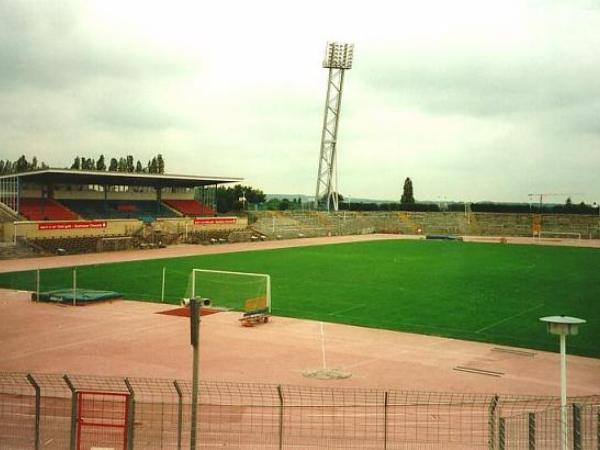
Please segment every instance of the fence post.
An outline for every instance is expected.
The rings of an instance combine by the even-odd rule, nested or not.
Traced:
[[[71,404],[71,419],[70,442],[69,450],[75,450],[76,448],[77,419],[77,391],[75,387],[67,374],[64,374],[63,378],[71,391],[72,395]]]
[[[279,449],[282,450],[283,448],[283,432],[284,410],[284,399],[281,385],[278,385],[277,388],[278,393],[280,402],[279,427]]]
[[[388,395],[389,395],[387,391],[385,391],[384,394],[384,450],[387,450],[388,432]]]
[[[582,450],[581,422],[581,405],[573,403],[573,450]]]
[[[597,428],[596,432],[597,436],[597,449],[600,450],[600,405],[597,410],[597,419],[596,417]]]
[[[39,302],[40,290],[40,271],[39,267],[36,271],[36,302]]]
[[[77,269],[75,268],[74,267],[72,276],[73,278],[73,303],[72,301],[73,306],[76,306],[77,302]]]
[[[127,401],[127,450],[133,450],[134,446],[134,430],[135,408],[135,393],[128,378],[123,378],[130,395],[128,396]]]
[[[499,399],[496,394],[491,400],[488,410],[488,446],[489,450],[494,450],[496,447],[496,419],[497,407]]]
[[[501,417],[499,419],[499,433],[498,431],[499,437],[499,450],[505,450],[506,437],[505,434],[505,418]]]
[[[178,404],[177,439],[177,450],[181,450],[182,431],[183,413],[183,397],[181,389],[178,382],[175,379],[174,384],[178,397]]]
[[[528,429],[529,433],[528,434],[529,450],[535,450],[536,444],[536,422],[535,413],[531,412],[528,415]]]
[[[40,446],[40,417],[41,395],[41,390],[39,384],[35,380],[31,374],[27,374],[27,378],[28,380],[34,388],[35,392],[35,425],[34,436],[35,442],[34,446],[35,450],[39,450]]]
[[[166,272],[166,267],[163,267],[162,270],[162,276],[161,295],[161,302],[164,302],[165,298],[165,290]]]

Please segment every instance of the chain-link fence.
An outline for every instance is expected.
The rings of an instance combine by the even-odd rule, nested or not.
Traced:
[[[477,394],[435,393],[216,382],[200,382],[197,430],[197,448],[222,449],[536,449],[558,449],[561,445],[560,405],[555,397],[503,396]],[[31,449],[185,449],[190,448],[191,414],[191,385],[190,381],[45,374],[0,373],[0,449],[12,450]],[[568,431],[569,449],[600,449],[600,396],[569,399]]]

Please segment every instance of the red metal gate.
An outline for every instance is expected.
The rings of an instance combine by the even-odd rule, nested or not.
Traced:
[[[127,436],[129,393],[124,393],[93,391],[77,391],[78,403],[77,426],[77,450],[89,450],[94,447],[119,449],[127,450]]]

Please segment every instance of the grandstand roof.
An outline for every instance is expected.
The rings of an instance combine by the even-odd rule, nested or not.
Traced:
[[[243,180],[242,178],[224,177],[211,177],[169,174],[159,174],[115,172],[67,169],[44,169],[40,170],[1,175],[0,179],[17,177],[22,181],[42,184],[47,183],[72,184],[122,185],[131,185],[161,187],[192,187],[237,182]]]

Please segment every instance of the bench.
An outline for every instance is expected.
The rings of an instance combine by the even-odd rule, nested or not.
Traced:
[[[245,312],[239,320],[242,326],[248,327],[252,327],[256,324],[265,323],[269,323],[270,313],[268,307],[265,307]]]

